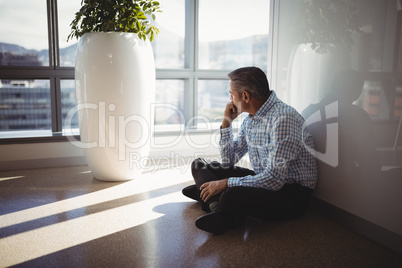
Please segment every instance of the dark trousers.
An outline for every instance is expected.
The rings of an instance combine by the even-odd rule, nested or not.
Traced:
[[[286,184],[278,191],[271,191],[266,189],[240,186],[230,187],[220,194],[213,197],[208,201],[208,204],[214,201],[219,201],[220,205],[223,210],[232,214],[245,215],[253,216],[264,220],[287,219],[294,218],[302,215],[307,210],[312,193],[312,189],[296,184]],[[204,159],[198,158],[192,162],[192,174],[198,190],[203,183],[231,177],[243,177],[249,175],[255,175],[254,171],[245,168],[233,166],[234,167],[223,167],[220,163],[215,161],[208,163]]]

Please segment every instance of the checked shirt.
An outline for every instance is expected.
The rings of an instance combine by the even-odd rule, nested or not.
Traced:
[[[257,112],[254,116],[250,115],[245,118],[241,125],[236,138],[234,138],[232,127],[221,129],[220,148],[220,152],[223,166],[234,166],[247,152],[249,155],[250,163],[256,175],[251,175],[243,177],[232,177],[228,179],[228,187],[241,186],[263,188],[270,190],[277,191],[281,189],[284,184],[296,183],[314,189],[317,181],[317,165],[315,157],[308,151],[306,147],[314,148],[312,137],[305,125],[303,118],[295,109],[278,99],[274,91],[269,98]]]

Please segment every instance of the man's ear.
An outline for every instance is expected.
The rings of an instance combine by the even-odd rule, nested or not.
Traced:
[[[250,100],[250,96],[249,92],[245,91],[242,92],[242,97],[245,102],[248,103]]]

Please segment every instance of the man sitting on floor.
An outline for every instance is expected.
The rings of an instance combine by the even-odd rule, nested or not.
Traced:
[[[222,163],[216,162],[209,163],[202,159],[196,159],[192,164],[192,174],[194,178],[195,184],[184,188],[182,192],[186,196],[201,202],[203,210],[209,213],[196,219],[196,226],[200,229],[215,234],[221,234],[232,228],[238,218],[247,215],[253,216],[261,219],[287,219],[301,216],[306,210],[317,180],[317,168],[316,159],[308,151],[306,147],[314,148],[312,137],[304,125],[304,118],[293,108],[279,100],[274,92],[270,90],[266,75],[261,69],[254,67],[244,67],[229,73],[231,101],[227,105],[224,112],[224,117],[221,128],[220,147]],[[234,140],[231,123],[242,112],[250,113],[242,123],[236,138]],[[248,152],[253,171],[234,165]]]

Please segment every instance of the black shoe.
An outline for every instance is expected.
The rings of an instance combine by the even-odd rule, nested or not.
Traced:
[[[196,201],[198,201],[200,200],[199,191],[196,186],[197,185],[191,185],[182,189],[183,196],[184,195]]]
[[[231,228],[232,224],[227,215],[222,211],[218,211],[216,212],[212,212],[198,218],[195,223],[198,228],[204,231],[209,232],[213,234],[218,235],[222,234],[226,232]]]
[[[182,189],[182,191],[183,195],[201,203],[201,206],[202,210],[208,213],[211,212],[207,203],[204,203],[200,198],[200,192],[196,186],[197,185],[191,185]]]

